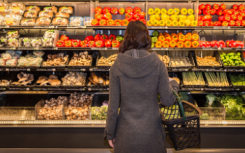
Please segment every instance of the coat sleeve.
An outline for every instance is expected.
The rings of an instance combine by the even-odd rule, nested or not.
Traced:
[[[109,78],[110,82],[109,87],[109,101],[107,115],[106,123],[105,136],[108,140],[110,140],[114,139],[116,134],[116,130],[118,115],[118,111],[120,100],[120,81],[118,77],[113,74],[113,70],[111,69]]]
[[[172,106],[176,99],[172,91],[173,88],[177,94],[179,89],[179,84],[174,80],[170,82],[169,83],[169,78],[167,70],[164,64],[161,67],[160,71],[160,75],[158,85],[158,92],[160,95],[160,100],[163,105],[168,107]]]

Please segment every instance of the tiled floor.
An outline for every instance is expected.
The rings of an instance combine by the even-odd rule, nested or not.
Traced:
[[[113,150],[107,149],[82,149],[64,148],[49,148],[45,149],[41,148],[18,148],[14,149],[10,148],[0,148],[0,153],[113,153]],[[245,153],[245,149],[186,149],[182,151],[178,151],[178,152],[172,149],[168,149],[168,153]]]

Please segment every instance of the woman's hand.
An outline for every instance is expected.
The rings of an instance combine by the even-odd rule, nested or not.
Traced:
[[[115,138],[112,140],[108,140],[109,144],[112,148],[114,148]]]

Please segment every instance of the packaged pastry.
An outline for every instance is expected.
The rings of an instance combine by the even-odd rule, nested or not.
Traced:
[[[60,13],[64,13],[73,14],[73,8],[69,6],[68,7],[64,6],[62,7],[60,7],[59,10]]]
[[[42,43],[41,39],[39,38],[33,38],[31,41],[32,47],[38,47],[36,48],[41,47]]]
[[[24,13],[25,9],[25,5],[21,3],[11,3],[10,5],[9,12],[14,13],[12,14],[22,15]]]
[[[20,35],[19,35],[18,31],[8,31],[6,37],[7,38],[19,38]]]
[[[59,13],[56,13],[55,17],[59,17],[68,18],[70,17],[70,14],[66,13],[62,13],[58,12]]]
[[[24,13],[24,17],[27,18],[36,18],[38,14],[38,12],[34,11],[27,11]]]
[[[0,14],[8,12],[9,8],[9,4],[7,3],[0,3]]]
[[[81,26],[82,24],[83,18],[81,17],[72,16],[71,18],[70,16],[70,26]]]
[[[47,11],[57,13],[57,7],[53,6],[47,6],[49,7],[44,7],[43,11]]]
[[[6,14],[6,15],[3,21],[3,25],[11,26],[15,26],[20,25],[20,20],[23,18],[19,15],[13,14]]]
[[[46,11],[40,11],[39,13],[39,17],[47,17],[52,18],[54,16],[53,13],[54,12]]]
[[[39,26],[44,25],[42,26],[46,26],[50,25],[51,21],[51,19],[47,17],[39,17],[36,21],[36,25]]]
[[[9,39],[8,40],[8,45],[7,43],[8,47],[19,47],[19,40],[15,38],[11,38]]]
[[[8,40],[7,42],[7,38],[1,37],[0,40],[0,47],[2,47],[7,46]]]
[[[91,26],[91,18],[89,17],[84,17],[83,20],[83,26]]]
[[[45,32],[43,37],[46,38],[54,38],[55,37],[54,30],[49,30]]]
[[[52,47],[53,45],[53,38],[46,38],[42,39],[42,47]]]
[[[57,17],[52,20],[52,24],[55,25],[65,26],[69,25],[69,23],[68,19],[59,17]]]
[[[36,19],[24,18],[21,20],[21,25],[24,26],[34,26],[36,23]]]
[[[31,39],[26,37],[27,38],[23,38],[23,46],[26,47],[31,47]]]
[[[40,7],[36,6],[26,6],[25,10],[30,11],[34,11],[39,12],[40,11]]]

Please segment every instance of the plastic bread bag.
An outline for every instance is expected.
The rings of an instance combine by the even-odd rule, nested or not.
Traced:
[[[18,60],[17,56],[13,56],[12,59],[7,60],[6,62],[6,66],[16,66]]]
[[[21,25],[24,26],[34,26],[36,23],[36,19],[24,18],[21,20]]]
[[[32,53],[36,56],[41,57],[44,55],[44,52],[42,51],[35,51]]]
[[[18,32],[19,31],[8,31],[6,37],[7,38],[19,38],[20,36]]]
[[[23,40],[23,46],[26,47],[31,47],[31,39],[27,37],[23,38],[22,42]]]
[[[7,42],[7,38],[1,37],[0,40],[0,47],[2,47],[7,46],[8,40]]]
[[[20,15],[10,14],[6,14],[6,15],[3,21],[3,25],[12,26],[16,26],[20,25],[20,22],[22,18]]]
[[[5,21],[5,15],[4,17],[1,13],[0,18],[0,26],[5,24],[2,23]]]
[[[40,11],[39,13],[39,17],[45,17],[52,18],[54,15],[54,13],[49,11]]]
[[[40,66],[43,59],[41,57],[35,56],[30,56],[29,58],[28,56],[28,61],[27,66]]]
[[[28,59],[26,57],[22,56],[18,59],[18,63],[17,66],[26,66],[28,62]]]
[[[49,7],[44,7],[43,11],[47,11],[57,13],[57,7],[53,6],[47,6]]]
[[[50,25],[51,21],[51,19],[47,17],[39,17],[36,21],[36,25],[39,26],[46,26]]]
[[[6,62],[6,60],[5,62],[3,58],[0,58],[0,66],[5,66]]]
[[[91,26],[91,18],[89,17],[84,17],[83,20],[83,26]]]
[[[24,16],[26,18],[37,18],[38,14],[38,12],[34,11],[25,11]]]
[[[69,18],[70,16],[70,14],[66,13],[61,13],[59,12],[55,14],[55,18],[56,17]]]
[[[23,14],[25,10],[25,5],[21,3],[11,3],[10,5],[9,12],[10,12],[17,15],[23,15]]]
[[[3,53],[2,53],[1,57],[2,57],[4,61],[8,60],[12,58],[12,55],[9,53],[5,53],[7,52]]]
[[[41,47],[42,43],[41,39],[39,38],[33,38],[31,41],[32,47],[38,47],[36,48]]]
[[[74,16],[70,17],[70,26],[82,26],[83,18],[81,17]]]
[[[52,20],[52,25],[57,25],[64,26],[68,26],[69,24],[69,23],[68,19],[59,17],[57,17]]]
[[[28,11],[32,11],[39,12],[40,11],[40,7],[36,6],[26,6],[25,10]]]
[[[42,47],[52,47],[53,45],[53,38],[43,38],[42,41]]]
[[[10,47],[19,47],[19,40],[15,38],[11,38],[7,40],[9,41],[8,42],[7,46]]]
[[[54,38],[55,37],[54,30],[49,30],[45,32],[43,37],[46,38]]]
[[[5,13],[7,13],[9,10],[9,3],[0,3],[0,14]]]
[[[69,6],[63,6],[59,8],[59,12],[62,13],[74,14],[73,13],[73,8]]]

